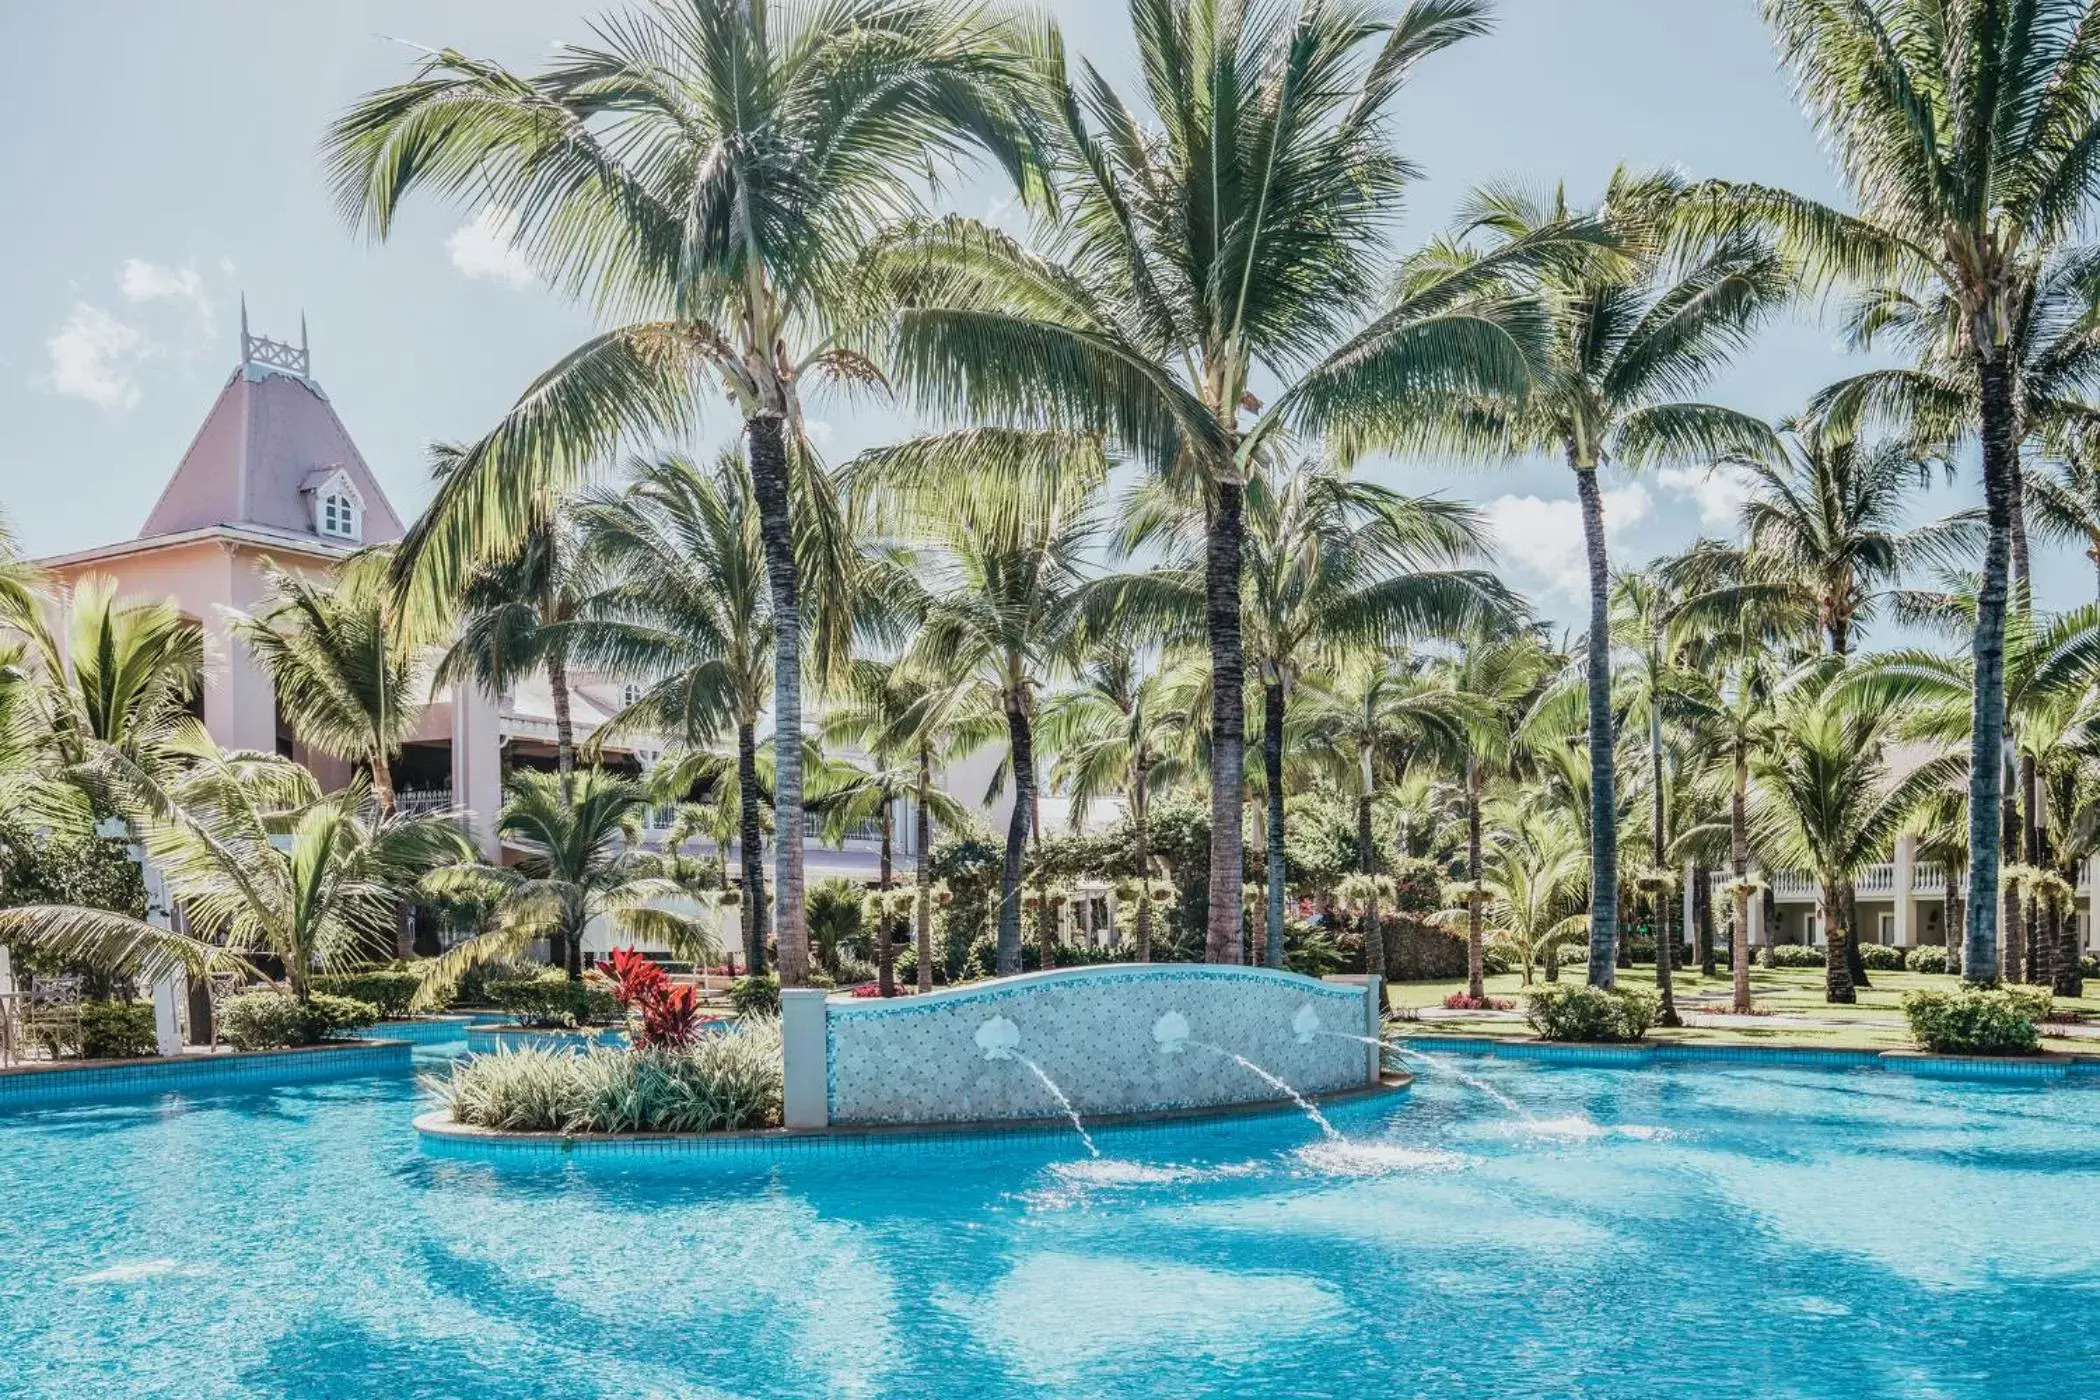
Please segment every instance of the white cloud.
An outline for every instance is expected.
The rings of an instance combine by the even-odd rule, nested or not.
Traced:
[[[829,444],[834,436],[834,429],[828,421],[814,418],[805,418],[803,422],[803,432],[810,441],[821,447]]]
[[[139,362],[158,352],[158,346],[141,329],[116,318],[109,312],[86,303],[75,303],[66,321],[46,340],[51,364],[47,383],[54,392],[83,399],[109,412],[122,412],[136,405],[141,394],[136,369]]]
[[[1484,508],[1498,543],[1498,557],[1505,572],[1543,592],[1581,601],[1588,596],[1587,552],[1578,502],[1567,498],[1546,499],[1533,495],[1505,495],[1488,502]],[[1646,488],[1637,482],[1603,492],[1602,501],[1608,547],[1615,547],[1628,531],[1635,529],[1652,514],[1653,501]]]
[[[215,330],[215,322],[210,299],[202,277],[194,267],[179,269],[164,267],[136,258],[130,258],[123,263],[118,280],[121,293],[134,304],[166,300],[185,302],[195,313],[197,320],[197,341],[200,345],[211,341]]]
[[[452,265],[469,278],[496,280],[513,287],[524,287],[538,280],[538,272],[513,242],[519,225],[516,216],[508,210],[491,205],[482,207],[473,220],[457,229],[446,241]]]
[[[1732,538],[1738,529],[1740,508],[1752,492],[1751,478],[1737,468],[1717,467],[1707,470],[1673,467],[1661,469],[1656,476],[1657,484],[1668,493],[1693,500],[1699,508],[1701,528],[1710,533]]]

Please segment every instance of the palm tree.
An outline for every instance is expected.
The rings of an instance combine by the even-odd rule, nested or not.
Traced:
[[[609,670],[641,680],[642,693],[609,722],[612,731],[639,730],[677,739],[698,761],[667,770],[663,781],[681,795],[703,778],[714,778],[705,748],[729,730],[735,737],[735,803],[742,888],[741,917],[746,968],[754,975],[765,971],[767,931],[763,859],[765,795],[761,790],[758,731],[772,686],[776,631],[766,572],[761,516],[749,475],[734,454],[723,454],[709,471],[678,454],[636,464],[624,491],[587,493],[575,514],[584,545],[606,575],[576,630],[575,650]],[[776,840],[784,845],[796,836],[776,824]]]
[[[1248,6],[1233,0],[1131,0],[1144,102],[1127,101],[1088,65],[1052,93],[1056,220],[1042,230],[1043,253],[970,219],[920,223],[892,241],[884,261],[886,283],[908,307],[898,323],[898,360],[930,408],[975,419],[1097,430],[1204,515],[1204,622],[1212,669],[1211,822],[1206,957],[1215,963],[1241,960],[1245,717],[1241,582],[1247,482],[1286,453],[1291,439],[1346,435],[1385,413],[1416,412],[1442,392],[1515,393],[1527,382],[1537,349],[1531,325],[1496,298],[1454,306],[1461,293],[1567,239],[1563,229],[1508,252],[1500,262],[1416,287],[1382,314],[1371,314],[1390,217],[1413,171],[1386,140],[1393,103],[1420,61],[1488,27],[1482,0],[1419,0],[1386,20],[1319,0]],[[1279,385],[1265,404],[1253,392],[1263,380]]]
[[[1599,473],[1607,463],[1630,471],[1675,461],[1703,465],[1722,455],[1765,456],[1774,451],[1772,430],[1756,417],[1686,397],[1714,378],[1791,291],[1788,269],[1766,244],[1738,233],[1687,246],[1669,235],[1668,220],[1685,193],[1673,178],[1619,171],[1592,217],[1614,235],[1615,247],[1547,261],[1521,287],[1550,333],[1551,359],[1545,376],[1516,407],[1490,401],[1418,428],[1416,438],[1502,459],[1531,452],[1561,456],[1575,477],[1588,561],[1590,614],[1587,650],[1592,863],[1590,983],[1612,986],[1618,926],[1616,792],[1610,646],[1610,572]],[[1542,201],[1505,188],[1476,195],[1457,242],[1431,251],[1422,274],[1530,240],[1569,217],[1563,195]]]
[[[920,709],[928,697],[928,687],[899,662],[857,661],[844,694],[825,719],[825,742],[863,746],[866,760],[837,756],[829,759],[812,793],[812,806],[823,814],[826,832],[833,840],[873,819],[880,824],[878,888],[886,894],[892,889],[895,815],[899,803],[916,803],[918,854],[922,882],[933,820],[953,828],[967,822],[967,808],[931,783],[934,744],[922,732]],[[895,992],[895,945],[886,905],[875,927],[879,994],[887,998]],[[930,978],[930,967],[920,973],[922,980]],[[930,956],[930,943],[920,956]],[[944,759],[953,746],[944,745]]]
[[[1161,663],[1149,666],[1125,638],[1097,639],[1079,661],[1079,685],[1053,694],[1043,705],[1039,729],[1042,744],[1054,757],[1051,780],[1069,796],[1074,824],[1081,823],[1091,803],[1112,793],[1121,797],[1131,833],[1133,862],[1140,891],[1136,904],[1135,952],[1138,962],[1151,961],[1153,904],[1143,890],[1153,877],[1150,842],[1150,806],[1155,793],[1189,777],[1192,766],[1186,746],[1179,741],[1190,725],[1188,677]]]
[[[2020,494],[2019,326],[2052,256],[2069,246],[2088,211],[2090,152],[2100,145],[2100,49],[2090,39],[2100,17],[2097,0],[1901,0],[1834,5],[1821,0],[1764,0],[1765,13],[1804,106],[1839,162],[1858,213],[1848,213],[1786,191],[1731,181],[1705,185],[1691,211],[1697,223],[1730,228],[1750,221],[1779,231],[1814,280],[1900,287],[1946,312],[1943,363],[1958,382],[1980,445],[1988,526],[1973,646],[1975,682],[1970,730],[1970,898],[1963,961],[1965,978],[1990,982],[1996,974],[2003,776],[1997,753],[2005,712],[2004,659],[2009,553]]]
[[[450,896],[470,895],[494,903],[493,928],[454,946],[424,968],[423,998],[435,998],[474,966],[515,958],[533,941],[543,937],[573,982],[582,978],[582,937],[591,921],[605,917],[632,936],[649,939],[697,962],[715,962],[721,951],[711,921],[662,907],[663,902],[691,898],[700,892],[678,877],[675,860],[641,848],[637,833],[651,801],[644,786],[592,767],[573,776],[566,795],[562,777],[524,769],[512,774],[498,822],[501,837],[529,853],[514,866],[462,864],[435,871],[423,881],[427,891]]]
[[[1584,931],[1583,897],[1587,881],[1586,849],[1578,831],[1559,812],[1534,807],[1513,795],[1493,803],[1484,817],[1493,834],[1478,872],[1469,874],[1466,906],[1445,911],[1445,921],[1465,920],[1470,930],[1483,923],[1492,942],[1516,955],[1524,984],[1532,984],[1534,968],[1542,957],[1552,962],[1559,941]],[[1470,997],[1484,998],[1484,987],[1467,992]]]
[[[45,682],[34,690],[40,742],[49,742],[61,763],[82,764],[94,744],[115,746],[132,762],[151,765],[154,748],[165,743],[203,689],[204,635],[196,622],[182,615],[172,599],[125,599],[117,596],[113,579],[93,575],[78,582],[69,600],[63,645],[41,612],[42,590],[26,568],[13,566],[0,576],[0,628],[20,635],[26,655]]]
[[[925,550],[915,565],[923,589],[922,622],[904,661],[915,673],[970,679],[980,700],[1005,717],[1008,757],[995,786],[1011,775],[1014,799],[1006,837],[997,949],[999,975],[1020,972],[1020,906],[1023,860],[1035,806],[1038,774],[1034,742],[1038,692],[1054,670],[1065,663],[1078,621],[1075,598],[1100,531],[1097,500],[1107,469],[1097,441],[1085,435],[978,430],[955,436],[928,438],[866,454],[852,468],[854,484],[879,498],[871,517],[899,540]],[[967,476],[955,472],[957,462],[973,465]]]
[[[1886,690],[1848,683],[1840,660],[1818,659],[1787,679],[1777,691],[1774,721],[1776,741],[1755,764],[1759,846],[1787,864],[1812,872],[1820,886],[1827,928],[1825,958],[1826,1000],[1834,1004],[1857,1001],[1844,946],[1857,936],[1852,884],[1861,871],[1883,858],[1908,821],[1960,775],[1962,760],[1948,755],[1930,760],[1897,779],[1884,750],[1900,716],[1900,707]]]
[[[2092,452],[2099,439],[2089,446],[2083,436],[2077,446],[2068,448],[2062,457],[2031,472],[2025,480],[2024,493],[2032,528],[2046,540],[2080,545],[2100,581],[2100,466],[2096,466]]]
[[[1747,458],[1728,463],[1747,476],[1750,490],[1741,513],[1746,548],[1755,559],[1749,570],[1757,578],[1792,584],[1832,655],[1848,655],[1856,630],[1873,619],[1901,577],[1921,567],[1943,566],[1967,555],[1980,541],[1982,516],[1970,510],[1907,531],[1901,525],[1922,469],[1911,448],[1894,441],[1871,448],[1819,419],[1797,419],[1780,425],[1787,449],[1783,459]]]
[[[1507,772],[1515,753],[1516,730],[1525,712],[1558,666],[1535,632],[1491,632],[1483,630],[1466,639],[1458,651],[1437,666],[1438,677],[1458,701],[1464,731],[1463,780],[1466,838],[1468,996],[1478,1001],[1485,998],[1485,903],[1492,896],[1485,883],[1483,809],[1489,779]]]
[[[1374,883],[1364,885],[1364,934],[1368,973],[1383,978],[1387,969],[1376,882],[1383,873],[1373,816],[1382,778],[1404,772],[1415,758],[1430,755],[1448,758],[1463,751],[1466,724],[1474,707],[1411,664],[1389,661],[1375,653],[1362,652],[1343,657],[1327,677],[1312,684],[1306,722],[1309,745],[1315,762],[1328,769],[1338,786],[1350,791],[1356,808],[1359,873]]]
[[[295,998],[306,1001],[314,969],[343,970],[367,961],[374,941],[391,941],[399,905],[431,869],[472,856],[471,848],[451,814],[366,818],[369,792],[362,780],[337,793],[324,794],[306,768],[271,755],[221,752],[192,721],[170,742],[185,762],[173,776],[158,777],[114,744],[91,739],[86,761],[120,800],[192,933],[163,928],[109,910],[49,905],[0,910],[0,940],[61,959],[126,969],[142,982],[156,982],[180,970],[199,977],[229,969],[260,977],[252,958],[275,955]]]
[[[1340,466],[1304,462],[1287,473],[1256,473],[1245,485],[1242,651],[1261,687],[1262,785],[1266,802],[1265,961],[1282,968],[1286,830],[1284,765],[1290,698],[1317,657],[1336,648],[1394,646],[1412,639],[1451,637],[1509,616],[1518,605],[1492,573],[1469,566],[1487,558],[1488,535],[1482,517],[1470,507],[1433,497],[1409,497],[1352,477]],[[1165,552],[1155,567],[1096,585],[1109,607],[1179,638],[1200,636],[1204,614],[1202,514],[1157,487],[1139,491],[1119,535],[1123,551]]]
[[[500,694],[535,672],[546,676],[553,710],[558,770],[566,781],[576,768],[576,742],[572,717],[570,672],[575,624],[587,605],[594,583],[566,504],[537,515],[511,555],[480,564],[465,582],[456,639],[436,668],[434,683],[459,687],[476,683],[491,694]],[[454,458],[460,449],[446,448],[446,461]]]
[[[418,722],[421,670],[381,578],[382,555],[345,566],[331,589],[274,567],[266,570],[269,599],[256,615],[232,614],[232,629],[271,673],[280,710],[300,739],[322,753],[366,765],[381,818],[393,815],[396,795],[388,766]]]
[[[980,7],[951,0],[847,0],[777,18],[768,0],[651,0],[638,10],[597,23],[592,44],[559,46],[546,69],[528,76],[448,48],[428,56],[410,81],[366,95],[332,125],[323,151],[340,204],[353,223],[384,239],[410,192],[428,185],[439,195],[501,210],[515,221],[515,242],[556,285],[630,321],[586,341],[531,385],[495,429],[470,447],[405,541],[395,574],[441,602],[479,556],[513,550],[538,507],[621,440],[689,431],[718,384],[740,413],[761,521],[775,623],[774,730],[781,744],[775,886],[783,981],[806,979],[801,778],[802,587],[811,582],[843,606],[843,574],[825,567],[807,581],[798,569],[798,525],[824,510],[820,474],[802,428],[805,383],[882,378],[846,341],[861,282],[852,272],[878,219],[916,207],[921,172],[984,148],[1020,180],[1033,165],[1015,35]]]

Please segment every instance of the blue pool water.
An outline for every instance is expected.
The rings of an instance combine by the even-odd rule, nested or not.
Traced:
[[[530,1397],[1513,1396],[2008,1397],[2091,1393],[2100,1336],[2100,1091],[1755,1067],[1595,1070],[1469,1059],[1431,1062],[1411,1093],[1333,1112],[1347,1143],[1335,1147],[1300,1118],[1241,1119],[1168,1134],[1101,1134],[1102,1162],[1058,1141],[991,1143],[969,1154],[905,1147],[747,1170],[611,1169],[517,1175],[422,1156],[409,1124],[421,1101],[406,1075],[0,1113],[0,1393],[60,1397],[449,1397],[520,1400]]]

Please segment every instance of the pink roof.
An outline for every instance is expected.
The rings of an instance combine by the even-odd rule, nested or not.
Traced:
[[[313,484],[340,469],[362,499],[363,544],[398,539],[404,528],[327,398],[310,379],[250,361],[238,367],[227,382],[139,534],[145,538],[217,526],[255,526],[316,538],[312,505],[307,495]]]

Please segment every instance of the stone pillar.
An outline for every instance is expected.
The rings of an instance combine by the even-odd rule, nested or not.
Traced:
[[[828,1126],[828,1052],[825,1004],[828,992],[820,988],[785,988],[781,991],[784,1088],[783,1121],[786,1128],[819,1129]]]
[[[1764,898],[1762,892],[1754,892],[1748,902],[1748,946],[1754,948],[1767,945],[1770,940],[1764,925]],[[1751,872],[1753,878],[1761,873],[1753,866]]]
[[[501,850],[495,826],[502,799],[500,712],[496,697],[470,681],[453,687],[451,756],[453,804],[467,813],[471,836],[485,860],[499,861]]]
[[[1322,980],[1331,984],[1361,986],[1364,993],[1364,1020],[1363,1035],[1368,1038],[1366,1045],[1366,1084],[1374,1087],[1382,1083],[1382,1027],[1385,997],[1382,979],[1374,975],[1343,974],[1325,976]]]
[[[1680,942],[1687,950],[1696,949],[1698,920],[1696,884],[1697,863],[1687,859],[1682,872],[1682,914],[1680,928]]]
[[[156,1052],[162,1056],[179,1056],[183,1049],[182,1013],[188,1000],[187,978],[177,970],[152,985],[151,994],[155,1016]],[[153,927],[172,929],[171,914],[160,872],[141,846],[130,847],[140,865],[145,887],[146,919]]]
[[[1916,919],[1913,898],[1918,840],[1915,835],[1906,834],[1897,839],[1894,855],[1894,941],[1896,946],[1907,949],[1916,945]]]

